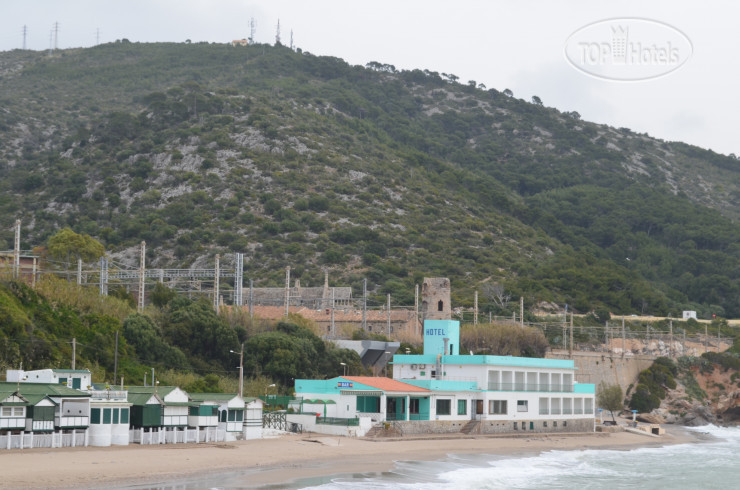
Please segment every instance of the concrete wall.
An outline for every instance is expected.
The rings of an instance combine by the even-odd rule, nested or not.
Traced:
[[[651,366],[655,358],[654,356],[640,355],[628,355],[624,357],[618,354],[611,354],[607,352],[574,352],[572,358],[576,367],[576,381],[580,383],[594,383],[598,393],[598,386],[602,381],[609,385],[619,384],[625,394],[630,384],[636,384],[639,372]],[[546,354],[547,359],[571,359],[567,350],[554,350]]]
[[[518,433],[534,432],[539,433],[580,432],[594,432],[594,418],[583,418],[582,419],[560,420],[537,420],[525,421],[521,420],[487,421],[481,421],[476,430],[470,434]],[[436,434],[459,433],[468,421],[405,421],[392,423],[393,427],[399,430],[403,435],[418,434]],[[532,421],[532,429],[529,428]],[[515,423],[517,428],[513,428]]]

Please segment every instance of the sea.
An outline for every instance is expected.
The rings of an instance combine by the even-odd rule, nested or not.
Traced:
[[[534,455],[513,457],[481,454],[473,455],[450,455],[438,461],[399,461],[392,470],[380,473],[366,473],[344,474],[308,479],[285,484],[260,487],[267,489],[395,489],[423,490],[432,489],[614,489],[740,489],[740,427],[729,428],[710,426],[687,428],[698,433],[702,442],[625,450],[551,450]],[[177,484],[131,488],[194,490],[252,488],[249,484],[249,474],[234,473],[204,480]]]

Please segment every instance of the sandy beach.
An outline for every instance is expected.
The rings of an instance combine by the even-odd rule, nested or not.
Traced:
[[[241,471],[249,474],[245,481],[254,486],[285,483],[299,479],[343,473],[380,472],[391,469],[396,461],[419,461],[440,459],[449,454],[466,454],[479,453],[505,455],[535,454],[546,450],[601,449],[619,449],[693,442],[697,440],[696,436],[679,427],[669,427],[666,435],[656,438],[624,432],[577,434],[531,434],[519,436],[433,437],[397,440],[371,440],[330,437],[314,434],[287,435],[279,438],[226,443],[149,446],[132,445],[124,447],[20,450],[16,451],[0,451],[1,488],[92,488],[144,484],[171,484],[177,481],[226,472]]]

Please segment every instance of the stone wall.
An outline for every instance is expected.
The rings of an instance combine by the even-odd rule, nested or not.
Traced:
[[[600,383],[604,381],[607,385],[620,384],[625,395],[630,384],[636,384],[640,371],[650,368],[656,356],[640,355],[628,355],[624,357],[619,354],[614,354],[607,352],[594,352],[574,351],[572,356],[576,369],[576,381],[580,383],[592,383],[596,385],[597,391]],[[553,359],[571,359],[566,350],[554,350],[546,353],[546,358]]]

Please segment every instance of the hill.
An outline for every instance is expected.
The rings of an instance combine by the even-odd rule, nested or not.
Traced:
[[[304,286],[322,280],[321,269],[328,266],[337,282],[352,285],[358,297],[365,277],[377,304],[390,292],[396,304],[413,304],[413,286],[425,276],[450,276],[457,305],[472,305],[472,291],[494,283],[531,305],[546,301],[570,305],[580,312],[605,307],[615,313],[669,313],[692,308],[704,316],[740,316],[738,200],[740,193],[737,158],[581,120],[578,114],[516,99],[513,94],[457,81],[455,76],[422,70],[402,71],[375,61],[363,67],[278,46],[235,47],[215,44],[137,44],[123,41],[90,48],[43,53],[16,51],[0,53],[0,248],[12,249],[12,222],[24,220],[23,248],[40,245],[64,225],[100,239],[115,258],[135,260],[138,242],[148,241],[148,262],[156,267],[196,267],[219,253],[245,252],[245,274],[259,286],[282,285],[285,265]],[[506,314],[512,306],[483,295],[483,309]]]

